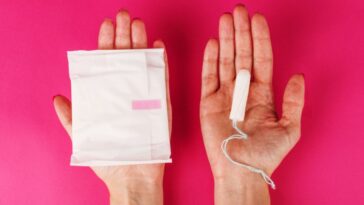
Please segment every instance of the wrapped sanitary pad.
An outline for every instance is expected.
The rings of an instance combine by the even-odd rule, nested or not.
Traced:
[[[80,166],[100,166],[155,163],[164,163],[171,162],[166,90],[164,53],[164,49],[136,49],[132,50],[106,50],[84,51],[69,51],[68,56],[72,93],[72,141],[73,147],[71,159],[71,165]]]

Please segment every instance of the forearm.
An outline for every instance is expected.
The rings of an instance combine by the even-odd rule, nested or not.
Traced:
[[[116,187],[109,187],[110,197],[110,205],[163,205],[163,187],[162,182],[147,182],[143,180],[139,181],[132,180],[134,181],[127,181],[121,185],[119,185]]]
[[[215,195],[215,205],[223,205],[227,204],[238,205],[269,205],[270,203],[269,192],[268,187],[265,183],[263,179],[258,176],[250,175],[242,178],[236,177],[227,177],[215,179],[215,185],[214,189]]]

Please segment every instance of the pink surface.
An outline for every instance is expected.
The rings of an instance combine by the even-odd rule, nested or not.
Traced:
[[[0,6],[0,204],[22,205],[27,204],[47,205],[52,204],[108,204],[108,191],[88,168],[70,167],[71,142],[58,121],[52,106],[52,96],[56,94],[70,95],[70,82],[68,76],[66,50],[95,49],[99,25],[104,17],[113,17],[120,7],[128,8],[132,14],[145,20],[151,40],[161,37],[166,43],[170,61],[171,94],[174,111],[172,142],[173,163],[166,166],[165,183],[165,200],[168,205],[213,204],[213,183],[200,132],[198,110],[199,106],[201,61],[204,47],[208,38],[217,35],[218,18],[224,11],[230,11],[238,1],[232,0],[171,1],[167,0],[149,1],[145,0],[103,1],[82,0],[74,1],[50,1],[30,0],[7,1],[2,0]],[[275,55],[274,88],[279,111],[283,89],[290,75],[297,72],[305,73],[307,90],[305,107],[303,115],[302,138],[297,146],[283,162],[273,176],[278,189],[272,192],[272,203],[281,205],[364,204],[364,159],[363,155],[364,139],[364,39],[364,1],[307,0],[303,1],[279,0],[250,0],[243,2],[252,11],[260,11],[266,15],[270,24]]]
[[[136,110],[153,109],[157,109],[161,107],[161,103],[160,100],[135,100],[133,101],[132,102],[132,109]]]

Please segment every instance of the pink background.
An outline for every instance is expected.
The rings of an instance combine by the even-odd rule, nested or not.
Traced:
[[[224,11],[230,11],[238,1],[188,0],[179,1],[163,0],[128,0],[122,1],[110,0],[96,1],[88,0],[68,1],[58,0],[50,1],[28,0],[9,1],[1,0],[0,5],[0,198],[0,204],[35,204],[39,205],[58,204],[108,204],[108,193],[101,181],[87,168],[70,167],[71,142],[58,121],[52,106],[52,96],[56,94],[70,95],[66,50],[95,49],[99,25],[104,17],[114,17],[119,8],[127,8],[133,16],[142,18],[146,23],[150,41],[160,37],[165,41],[169,53],[174,126],[172,138],[173,164],[166,165],[165,184],[165,204],[181,205],[196,204],[213,204],[213,183],[200,132],[198,109],[199,105],[201,61],[207,38],[217,36],[218,18]],[[279,188],[271,193],[273,204],[288,205],[311,204],[364,204],[364,160],[363,156],[364,142],[364,57],[364,26],[364,1],[307,0],[303,1],[281,0],[250,0],[244,2],[252,12],[260,11],[266,15],[270,24],[275,55],[274,87],[278,111],[280,107],[283,89],[290,75],[302,71],[305,75],[307,88],[301,141],[272,176]]]

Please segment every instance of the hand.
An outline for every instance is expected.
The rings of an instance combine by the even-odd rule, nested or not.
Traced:
[[[235,204],[239,201],[243,202],[244,193],[253,189],[258,189],[262,193],[255,202],[252,196],[246,204],[269,204],[269,196],[265,182],[259,175],[237,166],[228,161],[223,154],[220,147],[223,140],[232,134],[236,133],[229,118],[236,73],[241,69],[247,69],[251,71],[252,77],[247,104],[245,119],[243,123],[238,124],[239,128],[246,132],[249,136],[247,140],[238,140],[230,141],[228,148],[228,153],[235,160],[263,170],[266,174],[271,175],[283,159],[299,140],[300,132],[301,115],[304,103],[304,80],[303,75],[295,75],[290,78],[285,90],[283,102],[283,112],[282,117],[278,119],[273,101],[272,80],[273,57],[268,25],[264,17],[258,13],[252,17],[251,24],[247,10],[243,5],[237,5],[232,15],[227,13],[221,16],[219,26],[219,41],[212,39],[208,42],[205,50],[202,77],[202,93],[200,107],[200,118],[203,137],[205,146],[215,181],[215,198],[216,204]],[[232,194],[224,199],[226,188],[237,195]]]
[[[110,193],[110,204],[163,204],[163,198],[162,185],[164,170],[164,164],[149,164],[147,165],[110,166],[104,167],[91,167],[97,176],[104,181],[108,188]],[[105,20],[101,25],[99,34],[98,45],[99,49],[134,49],[147,48],[147,36],[144,23],[138,19],[131,20],[128,12],[123,10],[118,13],[116,17],[116,29],[111,20]],[[71,103],[68,99],[62,96],[56,96],[54,99],[54,106],[60,121],[70,136],[72,136],[71,128],[72,126]],[[171,108],[170,104],[169,89],[167,100],[169,116],[169,127],[171,127]],[[158,48],[164,48],[163,42],[158,40],[154,42],[153,47]],[[168,90],[168,72],[166,81]],[[166,59],[166,66],[168,64]],[[166,69],[168,71],[168,65]]]

